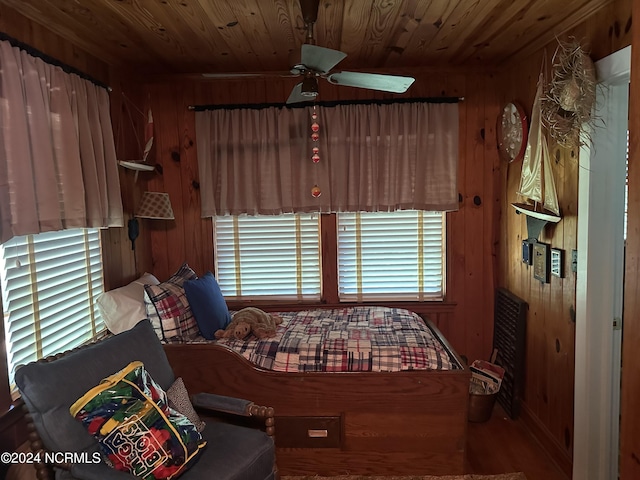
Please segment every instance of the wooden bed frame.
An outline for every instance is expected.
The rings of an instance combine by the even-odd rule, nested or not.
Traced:
[[[224,346],[212,344],[167,344],[165,350],[177,377],[182,377],[190,394],[209,392],[248,399],[259,404],[274,407],[277,462],[281,475],[439,475],[464,473],[470,374],[469,369],[444,371],[407,371],[387,373],[358,372],[338,373],[313,372],[305,373],[282,373],[257,368],[237,353]],[[432,323],[428,324],[460,364],[465,365]]]

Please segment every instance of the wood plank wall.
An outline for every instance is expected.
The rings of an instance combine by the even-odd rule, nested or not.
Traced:
[[[640,479],[640,410],[637,405],[640,394],[640,362],[637,357],[640,350],[640,74],[640,2],[634,0],[632,15],[636,20],[632,27],[632,51],[630,89],[629,122],[630,139],[628,184],[629,188],[628,209],[628,223],[625,268],[624,312],[622,366],[621,430],[620,435],[620,480]]]
[[[496,188],[499,163],[495,143],[495,120],[499,106],[491,74],[473,72],[420,70],[410,72],[418,78],[409,91],[412,97],[461,96],[465,99],[460,104],[460,149],[459,180],[461,199],[460,210],[448,216],[449,260],[447,301],[455,304],[450,313],[436,312],[428,306],[416,307],[426,314],[430,314],[458,352],[470,360],[490,357],[493,316],[493,295],[497,257],[496,242],[498,222],[494,207],[499,204],[499,192]],[[214,268],[211,219],[200,219],[200,201],[195,140],[195,114],[187,109],[187,105],[234,104],[284,102],[296,79],[282,78],[239,80],[203,80],[175,78],[147,85],[145,93],[153,109],[158,141],[154,152],[155,160],[162,165],[163,174],[154,176],[148,180],[148,189],[169,192],[176,218],[174,222],[145,221],[143,226],[151,254],[150,264],[138,263],[138,269],[151,271],[161,279],[168,278],[185,260],[199,275]],[[370,91],[345,87],[338,88],[324,81],[320,84],[321,100],[380,98]]]
[[[526,348],[526,379],[523,410],[523,418],[564,470],[570,475],[573,446],[573,413],[574,387],[576,274],[571,272],[571,251],[577,248],[578,184],[578,151],[564,148],[550,142],[550,151],[558,196],[563,218],[557,225],[548,225],[540,236],[540,241],[565,251],[564,278],[550,277],[550,283],[543,284],[534,278],[532,268],[521,261],[521,241],[527,238],[525,215],[517,215],[509,204],[516,201],[522,162],[500,164],[500,180],[503,190],[500,201],[501,218],[499,240],[501,251],[498,270],[499,283],[529,303]],[[623,0],[614,3],[560,38],[567,41],[570,35],[580,40],[590,51],[592,59],[597,60],[631,43],[631,0]],[[551,59],[557,45],[555,41],[527,59],[508,65],[496,79],[501,104],[515,100],[523,105],[529,118],[543,57],[547,57],[547,66],[551,67]]]

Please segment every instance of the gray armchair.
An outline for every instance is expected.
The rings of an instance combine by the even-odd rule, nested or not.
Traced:
[[[99,444],[69,412],[69,408],[78,398],[105,378],[120,370],[135,360],[141,361],[154,380],[166,391],[176,379],[161,344],[148,321],[143,320],[130,330],[60,356],[22,366],[16,371],[16,382],[29,413],[32,451],[67,452],[88,452],[89,457],[100,450]],[[186,480],[210,479],[223,480],[270,480],[278,478],[275,463],[275,451],[273,439],[273,409],[257,406],[248,401],[199,392],[191,398],[194,406],[208,415],[216,411],[224,413],[224,421],[215,421],[213,417],[203,416],[206,426],[202,432],[203,439],[207,441],[207,446],[193,465],[180,476]],[[52,478],[53,470],[57,479],[117,480],[136,478],[131,475],[114,469],[103,462],[47,465],[43,463],[35,465],[39,479]],[[228,418],[236,416],[263,420],[262,429],[243,423],[239,425],[230,422]]]

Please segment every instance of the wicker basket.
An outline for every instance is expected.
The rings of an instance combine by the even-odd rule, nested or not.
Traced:
[[[490,419],[497,396],[497,392],[492,394],[482,394],[470,393],[468,420],[476,423],[485,422]]]

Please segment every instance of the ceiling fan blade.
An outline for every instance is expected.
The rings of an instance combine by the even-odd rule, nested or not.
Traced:
[[[319,73],[327,73],[348,55],[343,52],[310,44],[303,44],[301,47],[301,64],[305,66],[306,68]]]
[[[248,78],[265,77],[272,77],[276,76],[281,77],[289,77],[296,76],[287,71],[266,71],[264,72],[225,72],[219,73],[215,72],[211,73],[202,73],[202,77],[206,78],[221,79]]]
[[[202,76],[206,78],[232,79],[234,78],[257,77],[264,76],[264,74],[254,73],[202,73]]]
[[[355,72],[348,72],[344,71],[331,74],[327,76],[327,80],[332,84],[371,89],[395,93],[404,93],[416,79],[411,77]]]

